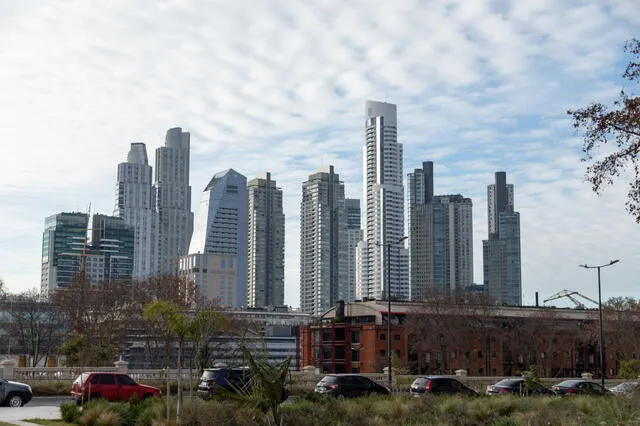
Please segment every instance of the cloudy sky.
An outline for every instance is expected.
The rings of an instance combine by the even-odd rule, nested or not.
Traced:
[[[640,4],[635,0],[587,1],[517,0],[473,1],[250,0],[129,2],[0,0],[0,200],[0,275],[13,293],[39,286],[43,217],[66,210],[112,212],[117,163],[125,160],[131,141],[145,142],[152,162],[155,148],[163,144],[165,129],[178,126],[192,133],[192,183],[194,208],[211,175],[230,166],[251,178],[268,170],[285,192],[286,234],[286,304],[299,307],[299,206],[302,182],[321,165],[333,164],[344,181],[348,197],[361,197],[361,148],[364,137],[364,106],[366,98],[398,104],[399,141],[405,146],[404,168],[406,173],[428,160],[435,161],[435,193],[460,193],[474,200],[474,281],[482,283],[482,240],[487,234],[486,189],[496,170],[506,170],[508,182],[515,184],[516,209],[521,213],[523,298],[528,305],[567,288],[597,299],[596,273],[576,267],[582,263],[605,263],[616,257],[622,261],[603,272],[603,297],[639,296],[640,228],[623,210],[627,183],[622,181],[598,198],[584,181],[580,139],[573,132],[565,111],[595,100],[609,102],[622,87],[623,41],[640,35]]]

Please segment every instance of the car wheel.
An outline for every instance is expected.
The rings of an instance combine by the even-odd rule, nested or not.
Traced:
[[[144,400],[151,398],[153,395],[150,393],[146,393],[148,394],[144,394],[142,398]]]
[[[88,399],[87,402],[90,401],[100,399],[102,398],[100,394],[91,394]]]
[[[8,395],[7,404],[9,407],[20,407],[24,404],[24,400],[23,397],[17,394]]]

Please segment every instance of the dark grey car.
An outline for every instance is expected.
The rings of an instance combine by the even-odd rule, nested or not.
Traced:
[[[4,379],[0,379],[0,405],[12,407],[20,407],[29,402],[33,396],[31,387],[29,385]]]

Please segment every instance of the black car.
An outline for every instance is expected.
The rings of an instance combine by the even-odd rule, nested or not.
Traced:
[[[424,377],[420,377],[415,379],[411,385],[410,390],[411,395],[417,396],[428,395],[455,395],[453,394],[472,396],[477,396],[478,394],[475,390],[455,379],[444,376],[428,376]]]
[[[316,393],[339,397],[351,398],[354,397],[367,396],[373,394],[380,394],[385,395],[390,394],[390,390],[383,386],[364,376],[353,374],[331,374],[326,376],[316,385],[315,390]]]
[[[552,388],[555,393],[562,396],[569,395],[595,395],[600,396],[607,395],[611,395],[611,392],[597,383],[579,379],[572,380],[566,380],[553,386]]]
[[[213,368],[205,369],[201,377],[197,392],[198,396],[203,399],[209,399],[215,395],[223,395],[228,392],[235,393],[243,393],[250,392],[251,386],[250,374],[249,369],[245,367],[235,368]]]
[[[12,407],[20,407],[29,402],[33,396],[31,387],[28,385],[23,383],[11,381],[4,379],[0,379],[0,405]]]
[[[492,385],[487,386],[486,394],[492,396],[510,394],[522,395],[549,396],[555,395],[554,391],[543,386],[536,386],[531,389],[526,389],[524,378],[506,378]]]

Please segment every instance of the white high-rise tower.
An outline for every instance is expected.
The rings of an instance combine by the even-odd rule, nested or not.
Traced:
[[[357,279],[356,287],[359,298],[385,298],[390,285],[392,299],[409,299],[407,252],[401,242],[404,232],[403,147],[397,141],[397,116],[396,105],[382,102],[366,101],[366,142],[363,148],[363,202],[364,206],[362,219],[363,239],[359,244],[357,257],[360,270]],[[390,247],[389,253],[386,246]]]
[[[191,188],[189,184],[190,146],[190,134],[179,128],[172,128],[167,131],[165,145],[156,149],[155,183],[157,194],[156,206],[158,214],[158,233],[157,273],[177,273],[179,257],[187,254],[193,230],[193,223],[194,217],[191,208]]]
[[[152,179],[152,168],[148,163],[147,151],[144,143],[132,143],[126,161],[118,165],[116,196],[114,215],[124,219],[125,223],[133,227],[135,232],[134,243],[134,259],[132,276],[135,280],[147,277],[155,273],[156,265],[155,266],[157,244],[156,235],[157,217],[155,209],[155,190]]]

